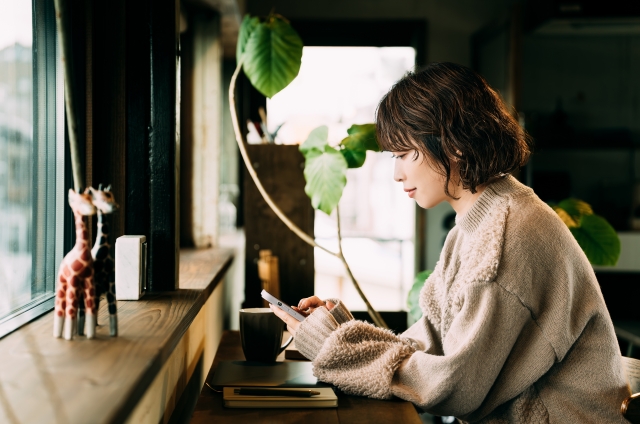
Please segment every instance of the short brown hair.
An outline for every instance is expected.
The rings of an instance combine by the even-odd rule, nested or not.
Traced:
[[[396,83],[382,99],[376,111],[376,130],[381,150],[401,151],[418,150],[431,160],[446,179],[444,192],[449,196],[448,186],[451,178],[451,160],[456,158],[459,169],[459,175],[463,188],[475,193],[478,187],[501,175],[513,172],[526,164],[532,149],[532,141],[508,110],[501,98],[478,73],[464,66],[452,63],[432,63],[422,70],[409,73]]]

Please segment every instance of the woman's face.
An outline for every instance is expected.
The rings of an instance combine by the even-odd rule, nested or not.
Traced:
[[[414,199],[421,208],[431,208],[450,198],[444,192],[445,177],[438,173],[421,152],[414,150],[406,151],[392,152],[395,159],[394,180],[398,182],[402,182],[404,189],[408,196]],[[451,189],[450,193],[455,193]]]

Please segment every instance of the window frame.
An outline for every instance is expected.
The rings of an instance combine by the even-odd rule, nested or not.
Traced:
[[[53,309],[54,305],[57,269],[63,257],[64,243],[64,220],[66,200],[64,193],[65,172],[64,113],[64,83],[61,65],[60,50],[58,46],[54,4],[52,0],[33,0],[32,6],[33,102],[32,171],[32,191],[33,195],[31,231],[32,273],[31,287],[32,299],[0,318],[0,339],[28,322]]]

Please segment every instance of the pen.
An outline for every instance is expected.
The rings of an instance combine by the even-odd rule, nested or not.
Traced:
[[[262,388],[241,388],[236,390],[235,388],[234,393],[239,395],[256,396],[279,396],[302,397],[310,397],[316,395],[320,395],[321,393],[317,391],[307,390],[276,389]]]

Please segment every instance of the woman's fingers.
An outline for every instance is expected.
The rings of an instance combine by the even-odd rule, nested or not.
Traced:
[[[274,314],[287,324],[287,328],[293,336],[301,323],[285,312],[278,308],[272,305],[269,305],[270,309],[274,312]]]
[[[297,312],[306,317],[311,314],[308,312],[304,310],[299,309],[297,306],[292,306],[291,308],[295,310]]]
[[[306,310],[310,308],[314,309],[321,306],[325,306],[325,304],[321,299],[316,296],[312,296],[312,297],[301,299],[298,305],[298,308],[302,310]]]
[[[320,299],[320,298],[316,296],[312,296],[312,297],[301,299],[297,307],[292,307],[306,316],[310,315],[315,309],[319,307],[324,306],[329,310],[333,309],[335,304],[329,301],[325,302]]]

